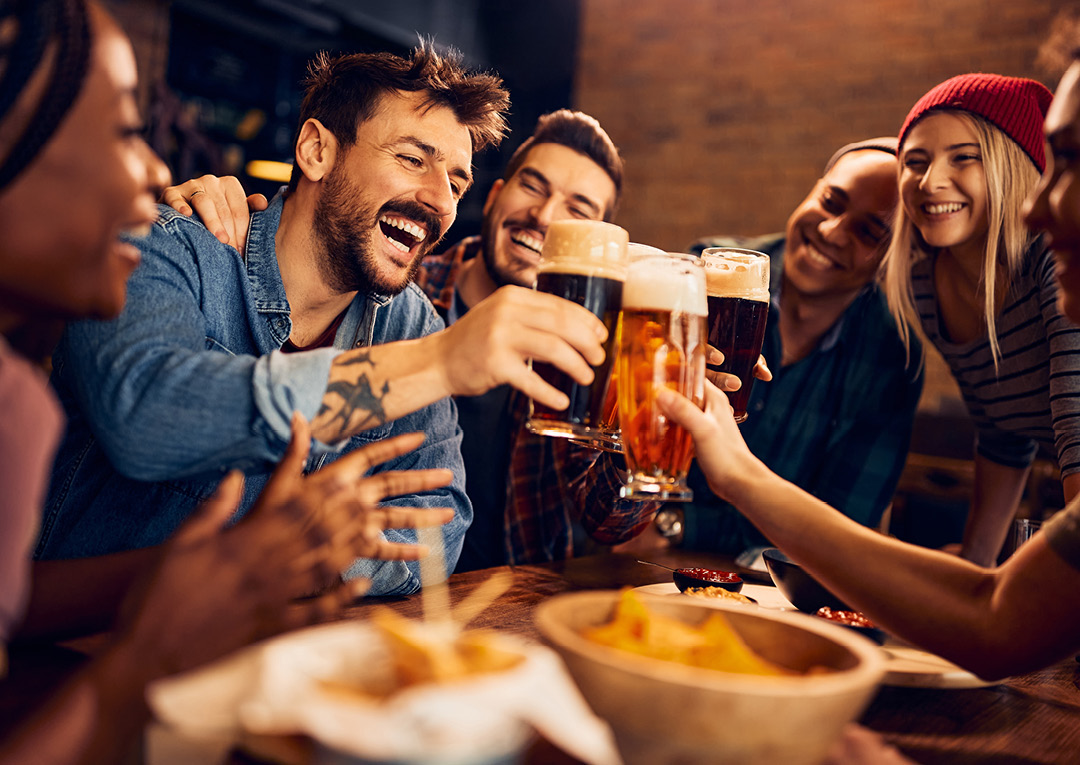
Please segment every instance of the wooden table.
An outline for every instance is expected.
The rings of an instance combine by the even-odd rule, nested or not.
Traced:
[[[882,687],[859,722],[878,732],[918,763],[960,765],[967,763],[1080,763],[1080,664],[1070,659],[1041,671],[1020,676],[991,687],[957,690]],[[611,554],[580,558],[558,563],[512,567],[457,574],[450,578],[451,599],[455,602],[498,569],[512,573],[513,586],[472,624],[479,626],[504,630],[535,640],[541,640],[531,618],[534,607],[552,594],[584,589],[606,589],[670,581],[670,576],[660,569],[639,564],[632,556]],[[693,565],[730,570],[731,558],[676,551],[652,554],[649,559],[675,567]],[[419,616],[422,608],[418,597],[382,602],[409,616]],[[530,762],[572,762],[543,748],[530,756]],[[376,604],[362,602],[349,615],[362,616]]]
[[[1044,670],[1018,677],[995,686],[964,690],[943,690],[882,687],[860,721],[882,735],[911,758],[925,765],[941,764],[1068,763],[1080,762],[1080,664],[1070,659]],[[474,621],[473,625],[503,630],[537,641],[541,640],[532,620],[533,609],[544,599],[560,593],[585,589],[606,589],[671,581],[666,571],[636,563],[633,556],[604,554],[550,564],[500,568],[453,575],[449,583],[451,601],[456,602],[499,569],[512,574],[512,587]],[[649,559],[675,567],[691,565],[731,569],[731,558],[673,551],[650,554]],[[420,596],[360,602],[346,616],[362,618],[381,603],[409,616],[421,615]],[[575,762],[541,741],[528,752],[527,763],[549,765]],[[72,662],[63,653],[61,661],[47,661],[31,652],[37,671],[29,672],[40,685]],[[0,720],[26,704],[29,682],[7,708],[0,697]],[[248,764],[261,761],[235,752],[230,762]],[[306,758],[297,756],[284,761],[305,762]]]

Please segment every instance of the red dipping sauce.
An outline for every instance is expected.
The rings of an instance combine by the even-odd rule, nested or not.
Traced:
[[[820,607],[816,613],[817,616],[842,624],[849,626],[869,628],[876,628],[875,624],[860,612],[843,610],[834,610],[828,607]]]
[[[677,570],[677,573],[693,578],[709,582],[720,583],[733,583],[741,581],[740,577],[736,573],[730,572],[713,570],[702,568],[682,568]]]

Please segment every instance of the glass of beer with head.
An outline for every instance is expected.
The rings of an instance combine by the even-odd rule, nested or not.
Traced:
[[[734,413],[735,421],[741,423],[747,419],[747,406],[754,382],[753,371],[761,352],[769,309],[769,281],[770,277],[769,256],[756,251],[732,248],[707,248],[702,255],[707,284],[708,304],[708,343],[723,353],[724,361],[720,366],[708,368],[737,376],[742,386],[736,391],[727,394]]]
[[[704,269],[700,259],[688,254],[665,253],[634,258],[629,265],[623,296],[620,345],[617,360],[619,415],[622,445],[630,479],[620,492],[623,498],[674,501],[688,501],[694,496],[685,482],[694,450],[688,433],[663,415],[656,403],[658,391],[670,387],[702,407],[704,398],[707,305]]]
[[[555,411],[533,401],[527,427],[531,432],[545,435],[587,438],[599,433],[606,393],[614,356],[617,324],[626,274],[628,234],[623,228],[605,222],[585,220],[562,220],[551,223],[546,232],[538,269],[536,289],[573,301],[594,313],[608,328],[608,338],[604,345],[605,361],[594,369],[594,379],[591,385],[582,385],[550,364],[535,362],[533,369],[547,382],[567,395],[571,402],[566,410]]]

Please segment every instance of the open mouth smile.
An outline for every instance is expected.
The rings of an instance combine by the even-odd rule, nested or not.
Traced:
[[[966,204],[957,202],[948,202],[944,203],[933,204],[927,203],[922,205],[923,212],[930,216],[941,216],[959,212],[967,206]]]
[[[428,232],[422,227],[409,219],[389,214],[385,214],[379,218],[379,226],[386,239],[397,249],[403,253],[409,253],[426,239]]]
[[[535,252],[539,254],[543,245],[543,239],[535,236],[524,230],[518,229],[513,229],[510,234],[510,238],[512,242]]]

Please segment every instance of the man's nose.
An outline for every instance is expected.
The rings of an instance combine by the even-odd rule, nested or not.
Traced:
[[[844,216],[829,216],[818,224],[818,231],[824,240],[835,246],[842,246],[846,244],[848,240],[846,227],[844,224]]]
[[[457,198],[451,185],[450,180],[447,176],[432,173],[421,187],[416,198],[419,202],[430,209],[433,213],[443,218],[455,216],[457,207]]]
[[[544,230],[555,220],[558,213],[558,204],[554,195],[549,195],[536,203],[530,212],[541,230]]]

